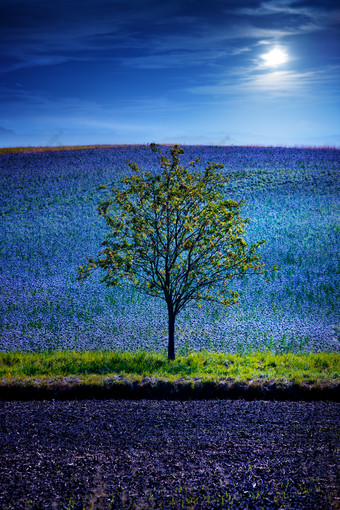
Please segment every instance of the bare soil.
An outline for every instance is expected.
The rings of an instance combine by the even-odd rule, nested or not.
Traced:
[[[225,508],[250,509],[339,509],[340,482],[339,461],[340,404],[333,402],[294,402],[227,400],[220,401],[108,400],[55,401],[0,402],[0,509],[91,509],[152,508],[156,509],[187,508],[202,509]]]

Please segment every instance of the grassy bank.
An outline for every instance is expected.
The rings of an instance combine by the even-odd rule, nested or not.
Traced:
[[[67,399],[111,398],[126,399],[236,399],[234,398],[277,400],[325,400],[340,401],[340,355],[335,353],[293,354],[274,354],[270,352],[260,352],[231,355],[204,351],[176,357],[176,361],[169,361],[164,353],[140,351],[136,353],[116,351],[61,351],[40,353],[18,352],[0,352],[0,400]]]
[[[68,376],[105,376],[120,375],[130,377],[155,377],[174,381],[181,378],[201,378],[212,381],[224,378],[231,378],[237,381],[244,381],[256,379],[271,380],[288,380],[295,383],[323,381],[339,381],[340,375],[340,354],[333,353],[297,354],[290,353],[282,354],[276,354],[269,352],[260,352],[230,355],[221,353],[211,353],[204,351],[176,357],[175,361],[169,361],[164,353],[140,351],[136,353],[120,351],[94,351],[80,352],[63,350],[58,352],[35,353],[23,352],[0,352],[0,379],[17,378],[22,379],[42,377],[46,377],[50,379]]]

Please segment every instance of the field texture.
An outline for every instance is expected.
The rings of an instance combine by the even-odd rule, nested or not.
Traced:
[[[135,401],[92,401],[78,402],[13,402],[0,404],[0,507],[9,510],[25,509],[29,510],[152,509],[177,510],[246,509],[334,510],[339,508],[339,404],[322,402],[281,402],[209,401],[195,402]]]
[[[142,170],[157,170],[157,159],[148,147],[127,147],[34,153],[4,154],[0,156],[0,211],[1,223],[0,258],[0,350],[43,351],[53,349],[98,350],[105,349],[165,351],[167,344],[167,321],[166,308],[161,300],[148,298],[128,288],[108,289],[99,282],[100,275],[80,286],[76,280],[76,267],[85,262],[87,257],[98,253],[107,228],[95,209],[103,197],[99,185],[115,184],[130,171],[124,161],[136,161]],[[262,249],[264,262],[269,265],[276,264],[282,267],[270,284],[259,276],[234,285],[240,292],[239,305],[229,308],[208,304],[199,309],[194,304],[179,314],[176,331],[176,350],[181,354],[202,349],[232,353],[254,350],[271,350],[275,352],[340,352],[339,333],[340,318],[339,295],[340,265],[339,251],[340,169],[340,150],[330,149],[250,148],[234,147],[185,147],[184,164],[199,155],[202,170],[208,160],[225,164],[225,174],[230,177],[227,193],[232,198],[245,200],[243,212],[252,221],[248,227],[248,238],[250,242],[265,238],[267,242]]]

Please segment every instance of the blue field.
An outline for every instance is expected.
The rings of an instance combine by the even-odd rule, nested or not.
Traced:
[[[95,209],[102,198],[99,184],[115,184],[130,171],[125,160],[136,161],[143,170],[157,170],[157,159],[148,146],[0,155],[0,214],[1,228],[0,253],[0,350],[44,351],[50,349],[84,349],[167,350],[167,312],[163,301],[151,298],[129,289],[109,289],[99,282],[101,274],[80,285],[76,279],[77,266],[86,262],[86,257],[98,254],[107,227]],[[328,149],[233,147],[185,147],[183,163],[200,156],[202,170],[208,160],[225,164],[224,172],[230,176],[228,194],[231,198],[244,199],[243,215],[250,218],[247,241],[268,240],[262,249],[264,263],[281,267],[270,284],[258,275],[233,286],[240,290],[239,305],[227,308],[217,305],[205,304],[201,309],[192,304],[178,316],[176,330],[176,350],[183,353],[201,348],[233,353],[249,349],[299,352],[340,351],[340,318],[339,295],[340,267],[339,248],[340,220],[340,150]]]

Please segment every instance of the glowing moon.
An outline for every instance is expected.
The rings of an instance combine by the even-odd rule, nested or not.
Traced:
[[[287,53],[283,50],[279,48],[273,48],[271,51],[265,54],[261,55],[261,58],[264,59],[266,65],[273,67],[274,67],[278,66],[287,62],[289,58],[288,57]]]

